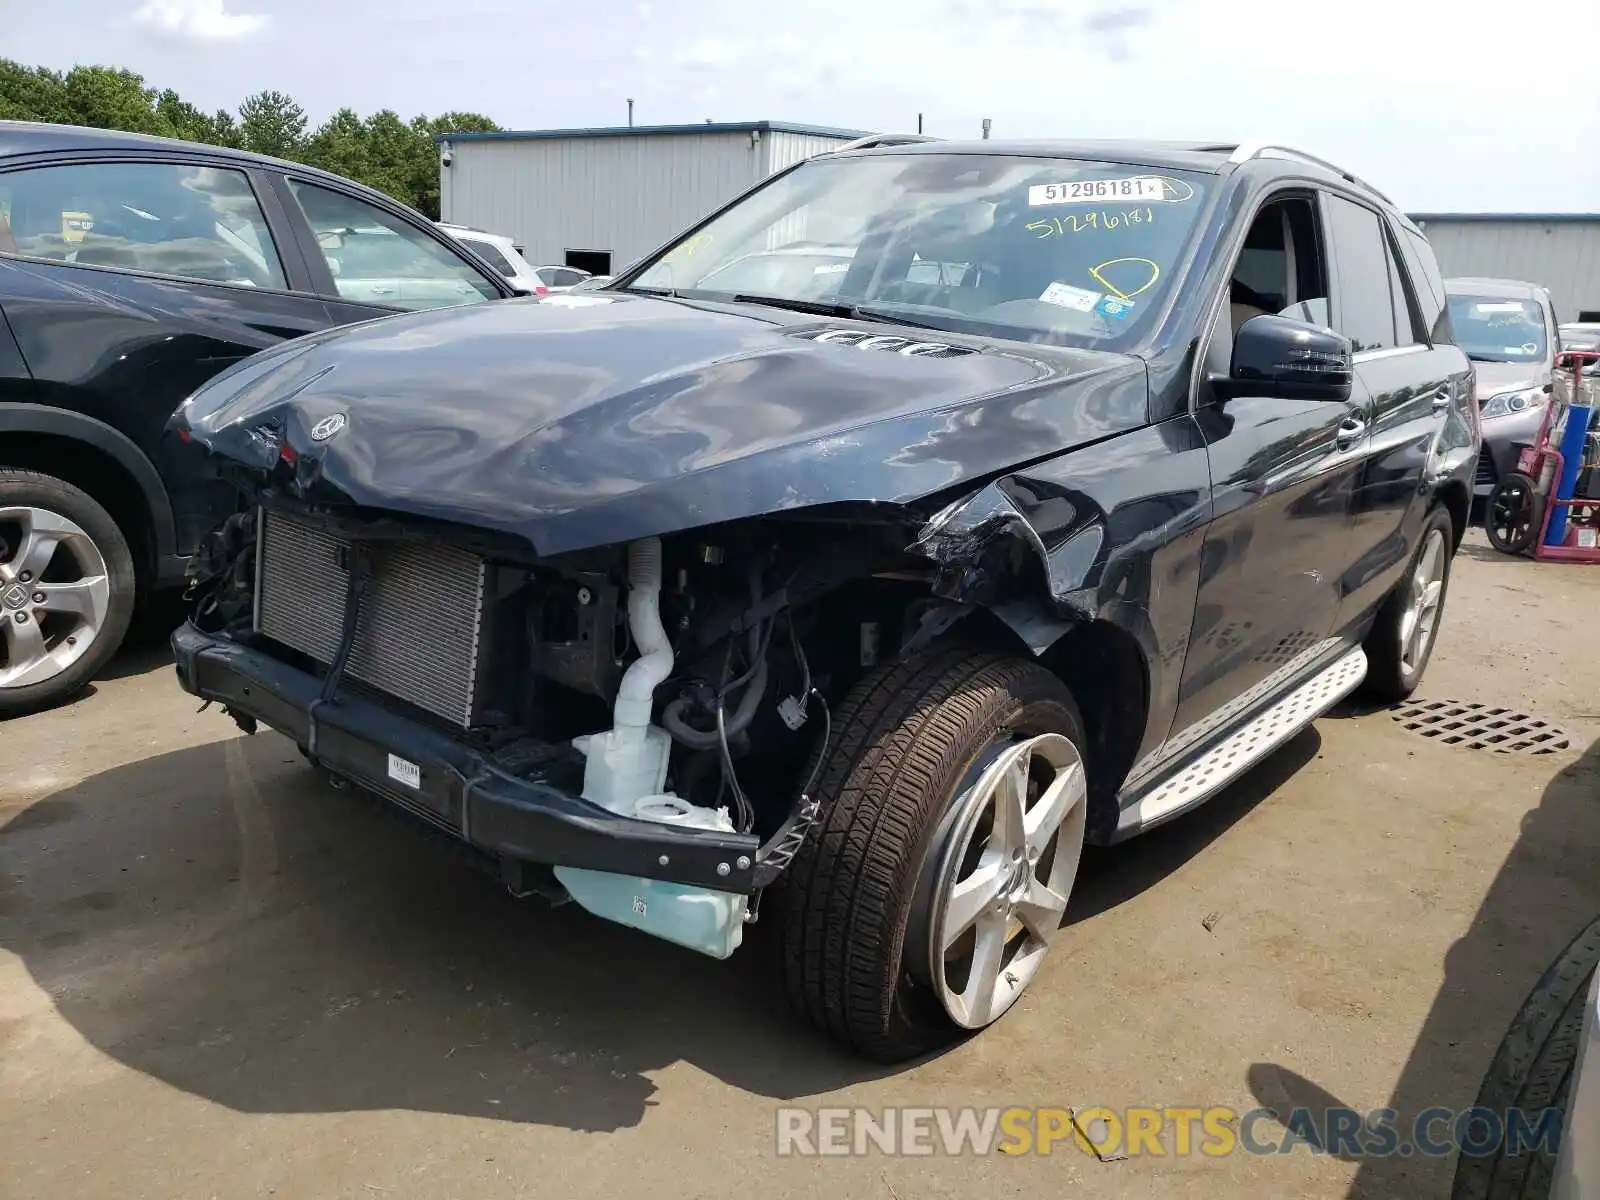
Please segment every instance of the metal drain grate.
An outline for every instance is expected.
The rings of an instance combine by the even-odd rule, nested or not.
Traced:
[[[1570,744],[1566,731],[1539,718],[1507,708],[1478,703],[1447,700],[1429,700],[1404,704],[1393,710],[1392,715],[1404,728],[1449,745],[1507,753],[1547,754],[1568,748]]]

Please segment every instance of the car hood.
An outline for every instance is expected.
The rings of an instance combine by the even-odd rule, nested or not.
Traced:
[[[215,453],[265,471],[292,461],[295,487],[304,497],[410,514],[519,535],[545,556],[765,513],[842,502],[904,503],[1146,423],[1148,389],[1141,359],[1103,352],[1004,343],[875,323],[826,320],[763,307],[710,305],[616,293],[571,293],[402,315],[319,333],[274,347],[216,376],[174,415],[172,427]]]
[[[1550,380],[1552,372],[1548,363],[1509,363],[1477,361],[1473,363],[1477,378],[1477,394],[1481,402],[1496,394],[1539,386]]]

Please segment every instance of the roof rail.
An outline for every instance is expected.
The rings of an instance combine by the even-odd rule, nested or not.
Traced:
[[[930,135],[914,134],[871,134],[832,148],[824,153],[835,153],[854,150],[940,140]]]
[[[1282,144],[1263,142],[1252,142],[1229,146],[1208,147],[1218,151],[1229,150],[1229,163],[1239,164],[1258,158],[1267,157],[1274,154],[1319,166],[1364,189],[1392,206],[1393,201],[1373,185],[1327,159]]]

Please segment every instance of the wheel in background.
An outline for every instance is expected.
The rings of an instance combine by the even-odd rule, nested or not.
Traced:
[[[1485,532],[1492,546],[1504,554],[1523,554],[1532,543],[1537,531],[1538,502],[1534,481],[1525,475],[1513,473],[1501,480],[1490,493],[1485,504],[1484,519]]]
[[[1037,973],[1060,926],[1083,846],[1088,807],[1081,718],[1069,692],[1055,676],[1031,660],[949,649],[886,665],[860,682],[833,717],[836,744],[829,748],[816,789],[823,813],[782,883],[778,910],[781,967],[793,1008],[811,1025],[859,1052],[888,1063],[915,1057],[992,1023],[1012,1007]]]
[[[1427,515],[1407,573],[1381,606],[1364,646],[1368,659],[1368,672],[1361,691],[1369,699],[1378,703],[1396,703],[1409,697],[1420,683],[1435,644],[1447,594],[1453,553],[1454,529],[1448,510],[1438,505]]]
[[[122,532],[104,508],[85,492],[57,478],[30,471],[0,469],[0,718],[17,716],[58,704],[81,690],[121,645],[134,607],[135,579],[131,554]]]
[[[1585,1005],[1593,975],[1600,961],[1600,921],[1596,921],[1581,933],[1542,976],[1514,1018],[1494,1056],[1475,1104],[1502,1116],[1518,1109],[1532,1125],[1547,1108],[1565,1110],[1581,1038]],[[1550,1194],[1557,1157],[1544,1146],[1511,1156],[1504,1139],[1492,1155],[1459,1157],[1451,1196],[1453,1200],[1541,1200]],[[1580,1136],[1593,1136],[1593,1130],[1584,1130]]]

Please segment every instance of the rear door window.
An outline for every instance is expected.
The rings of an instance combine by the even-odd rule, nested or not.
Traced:
[[[1373,210],[1336,195],[1325,194],[1329,235],[1334,251],[1335,283],[1334,290],[1335,328],[1351,340],[1356,353],[1394,348],[1398,344],[1391,267],[1379,215]]]
[[[29,168],[0,175],[0,204],[4,204],[9,237],[0,237],[0,251],[83,266],[107,267],[240,286],[283,289],[287,286],[279,255],[247,175],[243,171],[204,165],[146,162],[142,163],[72,163]]]
[[[340,299],[413,310],[464,304],[500,297],[500,293],[481,272],[457,252],[390,213],[353,196],[290,177],[288,184],[306,219],[330,271]]]

